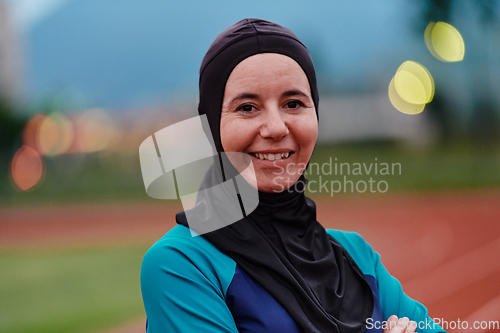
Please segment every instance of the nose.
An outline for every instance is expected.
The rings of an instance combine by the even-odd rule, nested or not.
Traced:
[[[260,135],[265,139],[270,138],[275,140],[279,140],[289,134],[289,130],[287,124],[283,118],[284,116],[279,108],[271,108],[267,110],[265,120],[264,118],[264,123],[261,127],[260,131]]]

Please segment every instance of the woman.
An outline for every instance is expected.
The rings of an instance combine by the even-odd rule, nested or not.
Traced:
[[[291,31],[271,22],[255,19],[245,19],[226,29],[213,42],[204,58],[200,71],[200,94],[199,113],[207,117],[217,153],[244,153],[251,157],[259,200],[257,208],[235,223],[197,237],[191,237],[186,211],[176,215],[177,225],[153,246],[144,257],[141,273],[141,284],[149,332],[362,332],[415,332],[415,325],[419,325],[419,333],[444,331],[428,317],[426,307],[404,295],[398,281],[389,275],[380,262],[379,256],[358,234],[334,230],[325,230],[317,220],[315,203],[303,194],[304,168],[310,160],[316,141],[318,129],[318,94],[313,63],[305,47]],[[213,203],[221,200],[199,194],[193,215],[207,220],[225,208]],[[209,188],[230,178],[234,171],[216,160],[205,177],[202,188]],[[242,203],[247,195],[240,190],[238,197]],[[385,320],[394,324],[388,329]]]

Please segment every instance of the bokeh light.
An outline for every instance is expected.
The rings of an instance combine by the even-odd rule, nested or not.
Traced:
[[[429,71],[422,65],[413,61],[405,61],[398,69],[395,75],[389,85],[389,98],[394,107],[402,113],[411,114],[416,114],[421,113],[424,109],[426,104],[432,101],[435,91],[434,81]]]
[[[67,152],[73,140],[73,126],[70,120],[66,117],[60,114],[53,114],[48,116],[39,124],[38,135],[38,144],[39,152],[43,155],[59,155]]]
[[[424,36],[425,42],[430,52],[438,59],[444,62],[455,62],[463,60],[465,52],[465,45],[462,37],[460,33],[456,28],[449,24],[444,22],[430,22],[425,31]]]
[[[17,190],[27,191],[34,188],[34,186],[40,183],[43,177],[44,171],[44,166],[39,153],[35,150],[25,145],[23,145],[16,153],[13,158],[10,167],[10,175]]]
[[[396,90],[394,82],[395,80],[394,76],[390,83],[389,88],[389,98],[393,106],[399,111],[406,114],[417,114],[422,112],[425,108],[425,104],[413,104],[409,103],[400,97],[400,96]]]
[[[23,144],[37,151],[40,151],[38,143],[39,130],[40,124],[48,117],[44,114],[40,113],[34,116],[28,121],[23,130],[22,139],[23,137]]]
[[[398,69],[394,79],[394,83],[396,90],[401,98],[407,102],[413,104],[426,104],[432,101],[435,89],[433,79],[429,71],[422,65],[413,61],[405,61]]]
[[[121,137],[121,130],[115,123],[110,115],[103,109],[96,108],[94,109],[89,109],[81,114],[76,121],[76,136],[77,144],[76,151],[83,153],[89,153],[114,148]]]

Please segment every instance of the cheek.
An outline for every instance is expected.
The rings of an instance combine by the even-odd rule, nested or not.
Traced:
[[[254,136],[249,123],[248,120],[235,118],[234,117],[221,115],[221,123],[220,130],[221,140],[224,151],[229,152],[242,152],[246,147],[250,145]]]
[[[303,119],[297,122],[297,126],[294,131],[294,135],[296,139],[300,149],[301,154],[300,158],[309,160],[317,140],[318,130],[318,124],[315,116]]]

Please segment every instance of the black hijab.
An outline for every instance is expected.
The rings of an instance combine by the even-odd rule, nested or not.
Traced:
[[[305,179],[302,175],[296,185],[280,193],[258,192],[259,203],[256,209],[239,221],[214,231],[201,235],[229,256],[249,275],[266,289],[288,312],[302,330],[307,333],[341,332],[345,333],[364,332],[366,327],[366,319],[372,315],[374,304],[372,291],[363,274],[350,256],[340,244],[326,232],[316,219],[316,207],[314,202],[303,194]],[[308,78],[314,103],[317,111],[319,100],[313,63],[306,48],[290,30],[271,22],[257,19],[244,19],[224,30],[211,45],[203,60],[200,71],[200,90],[199,115],[206,115],[217,152],[223,152],[220,134],[220,117],[226,81],[234,67],[245,58],[260,53],[278,53],[291,57],[301,66]],[[216,205],[224,200],[199,196],[194,210],[201,220],[211,216],[216,216],[221,208]],[[226,164],[222,163],[226,173],[220,171],[221,160],[215,159],[202,184],[203,189],[223,182],[228,176]],[[177,223],[189,227],[185,211],[176,215]],[[239,200],[246,195],[244,190],[237,193]],[[227,198],[234,198],[236,193],[230,193]]]

